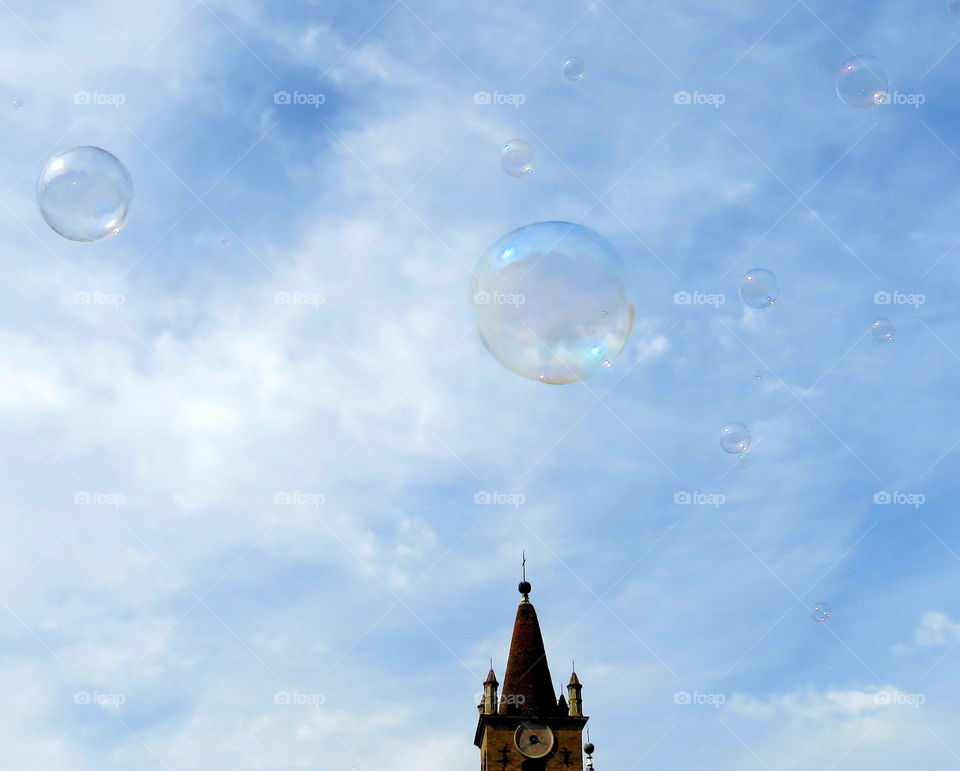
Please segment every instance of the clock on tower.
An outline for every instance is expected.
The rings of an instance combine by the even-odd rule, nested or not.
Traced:
[[[543,639],[535,609],[529,598],[531,586],[525,579],[518,587],[522,597],[517,613],[502,693],[492,667],[485,681],[483,701],[478,705],[479,721],[474,742],[481,752],[481,771],[581,771],[592,768],[593,744],[583,745],[583,735],[588,719],[582,711],[582,687],[577,674],[573,673],[567,686],[567,695],[556,696],[548,665]]]

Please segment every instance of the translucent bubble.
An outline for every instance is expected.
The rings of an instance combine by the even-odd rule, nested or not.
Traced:
[[[229,245],[230,243],[229,239],[225,236],[220,236],[220,240],[223,245]]]
[[[75,241],[95,241],[118,233],[123,225],[128,212],[133,192],[132,180],[124,165],[112,154],[98,147],[82,146],[64,152],[50,159],[41,172],[38,182],[38,201],[41,213],[50,227],[62,236]]]
[[[585,65],[582,59],[575,57],[570,57],[563,62],[562,69],[562,74],[568,81],[575,82],[583,80],[585,72]]]
[[[836,76],[836,92],[841,101],[850,106],[860,108],[870,108],[884,103],[887,99],[888,82],[887,77],[879,61],[873,56],[856,56],[847,60],[840,68]]]
[[[751,436],[746,426],[737,422],[733,422],[724,425],[721,430],[720,443],[724,451],[733,454],[740,454],[744,453],[749,449],[751,442]]]
[[[765,308],[773,304],[779,295],[779,290],[776,277],[772,272],[761,268],[755,268],[744,275],[741,280],[739,289],[741,297],[748,306],[755,308]]]
[[[817,603],[812,609],[813,618],[819,623],[825,623],[831,618],[832,612],[829,606],[825,603]]]
[[[762,377],[761,373],[755,371],[752,375],[752,379],[754,383],[758,383],[762,382]]]
[[[14,109],[18,111],[22,111],[23,107],[22,103],[18,100],[13,100],[12,102]]]
[[[748,454],[744,454],[739,457],[738,464],[740,467],[745,469],[750,467],[752,464],[752,458]]]
[[[895,329],[891,321],[885,318],[881,318],[874,321],[871,327],[872,334],[874,339],[880,342],[888,342],[893,340],[895,333]]]
[[[533,147],[523,139],[515,138],[506,143],[503,148],[501,158],[501,167],[508,175],[519,178],[533,172],[533,160],[535,153]]]
[[[481,338],[492,355],[507,368],[527,378],[551,384],[567,384],[581,380],[599,368],[612,366],[633,328],[634,310],[621,277],[623,264],[613,248],[602,236],[587,227],[567,222],[550,221],[526,225],[503,236],[484,253],[473,276],[471,297]]]

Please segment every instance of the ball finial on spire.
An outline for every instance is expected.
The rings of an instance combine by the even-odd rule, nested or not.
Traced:
[[[523,552],[522,567],[522,580],[518,588],[520,592],[523,596],[526,600],[532,588],[530,583],[526,579],[526,560],[525,551]]]

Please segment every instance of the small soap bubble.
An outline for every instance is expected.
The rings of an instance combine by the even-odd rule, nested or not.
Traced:
[[[230,243],[229,239],[225,236],[220,236],[220,240],[223,245],[229,245]]]
[[[766,308],[773,304],[779,295],[779,291],[776,277],[771,271],[761,268],[756,268],[749,271],[742,277],[739,290],[742,299],[748,306],[759,309]]]
[[[812,609],[813,619],[819,623],[825,623],[831,619],[832,612],[829,606],[825,603],[817,603]]]
[[[891,321],[885,318],[881,318],[874,321],[871,327],[872,337],[879,342],[889,342],[893,340],[895,333],[895,329]]]
[[[535,153],[533,147],[523,139],[515,138],[506,143],[502,149],[501,160],[501,166],[504,172],[513,177],[520,178],[533,172],[533,160]]]
[[[753,382],[758,384],[762,381],[762,377],[761,373],[757,372],[752,373],[752,378]]]
[[[740,467],[745,469],[750,467],[752,464],[752,459],[748,454],[744,454],[739,457],[738,464]]]
[[[836,92],[841,101],[850,106],[858,108],[871,108],[886,102],[888,85],[887,77],[879,61],[873,56],[854,56],[842,64],[836,75]]]
[[[565,79],[572,82],[577,82],[584,79],[585,67],[583,60],[577,57],[570,57],[563,62],[562,69],[562,73]]]
[[[725,452],[733,454],[743,454],[749,449],[751,441],[751,436],[749,431],[743,423],[733,422],[724,425],[721,430],[720,440],[721,446]]]
[[[22,103],[18,100],[14,100],[13,99],[12,104],[15,110],[19,111],[23,111],[23,107]]]

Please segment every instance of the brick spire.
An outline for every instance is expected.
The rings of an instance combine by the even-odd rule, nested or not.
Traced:
[[[558,711],[557,698],[554,692],[541,631],[534,606],[529,600],[530,584],[525,581],[519,585],[523,598],[518,608],[502,693],[499,714],[504,715],[517,715],[546,717],[555,715]]]

